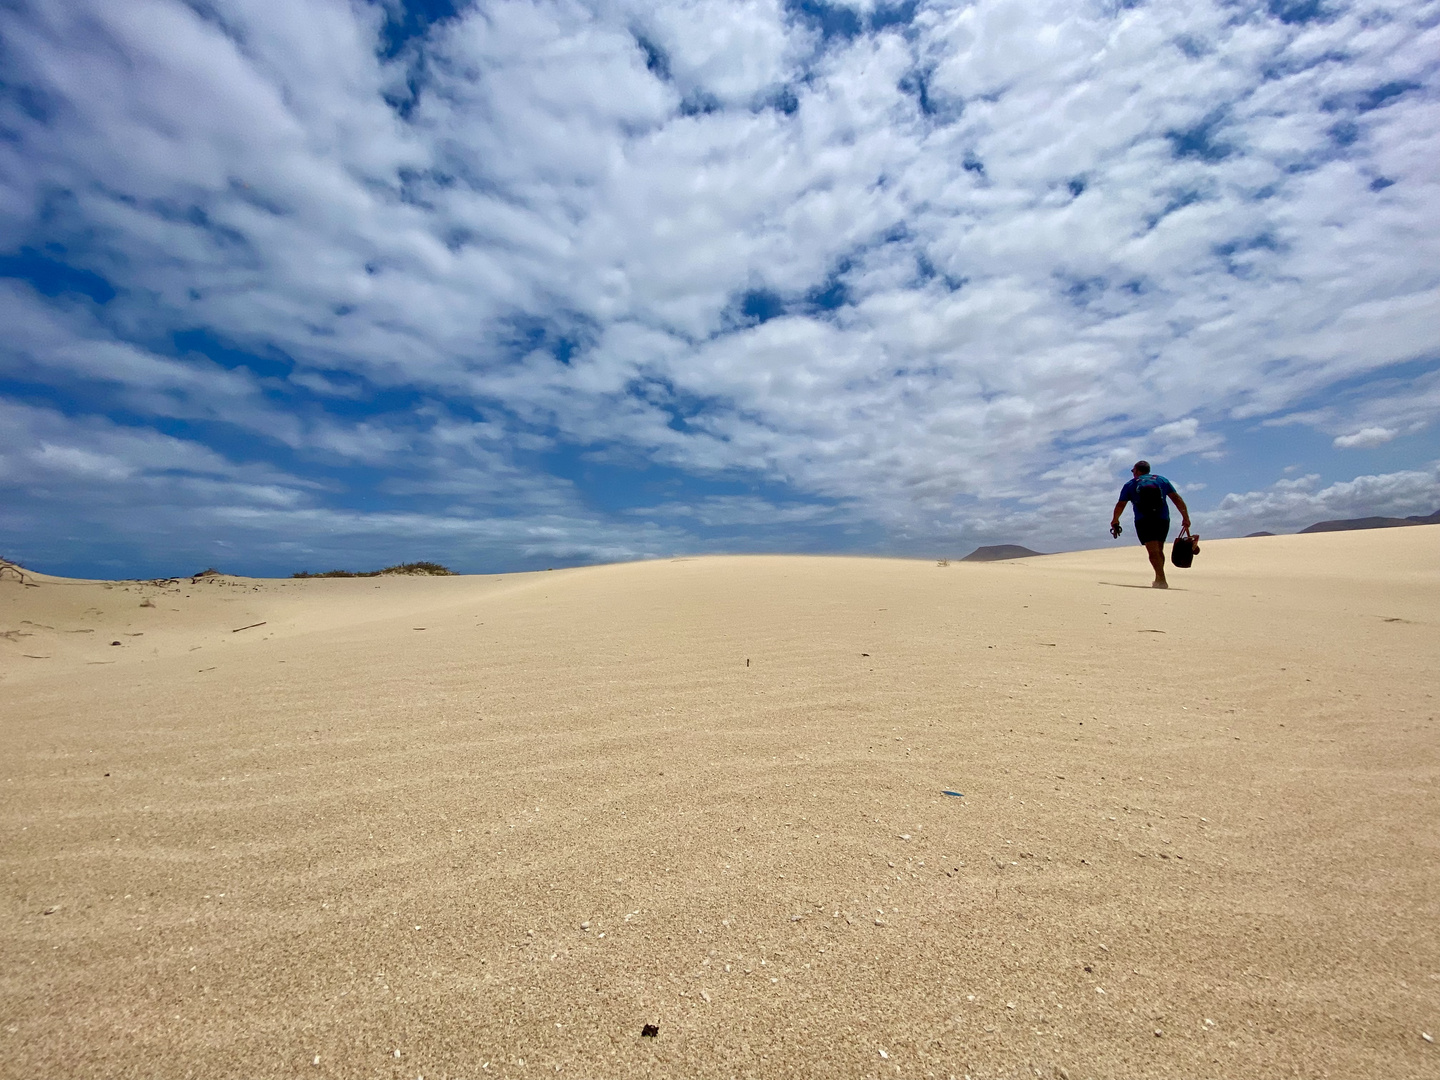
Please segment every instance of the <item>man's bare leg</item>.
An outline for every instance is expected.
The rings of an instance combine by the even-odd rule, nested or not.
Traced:
[[[1164,589],[1169,587],[1165,574],[1165,558],[1163,541],[1151,541],[1144,544],[1151,564],[1154,569],[1156,577],[1151,587]]]

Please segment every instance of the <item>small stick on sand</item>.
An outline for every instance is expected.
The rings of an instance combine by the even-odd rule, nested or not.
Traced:
[[[241,631],[265,625],[268,624],[264,621],[231,630],[232,633],[237,633]]]

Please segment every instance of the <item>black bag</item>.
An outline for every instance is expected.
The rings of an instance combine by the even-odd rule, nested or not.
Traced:
[[[1165,494],[1159,478],[1151,474],[1146,474],[1138,477],[1134,495],[1134,504],[1138,515],[1144,517],[1157,517],[1165,515]]]
[[[1174,540],[1171,553],[1171,561],[1174,566],[1181,568],[1189,568],[1192,564],[1194,557],[1200,550],[1199,537],[1191,535],[1188,529],[1182,529],[1181,533]]]

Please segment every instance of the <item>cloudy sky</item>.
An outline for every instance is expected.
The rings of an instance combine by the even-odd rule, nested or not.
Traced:
[[[0,554],[50,572],[128,577],[219,568],[265,575],[431,558],[476,573],[721,550],[954,555],[997,541],[1049,550],[1106,545],[1110,507],[1133,459],[1145,455],[1187,495],[1202,536],[1292,530],[1326,517],[1432,512],[1440,494],[1440,1],[1386,0],[554,0],[3,0],[0,20]]]

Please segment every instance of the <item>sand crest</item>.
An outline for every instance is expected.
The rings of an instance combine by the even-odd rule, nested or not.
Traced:
[[[1440,1076],[1440,967],[1440,525],[1212,542],[1159,593],[1138,546],[986,564],[808,557],[712,557],[485,578],[119,583],[0,577],[0,813],[7,906],[0,936],[0,1075],[20,1077],[1067,1077]]]

